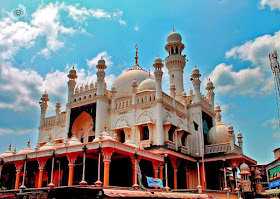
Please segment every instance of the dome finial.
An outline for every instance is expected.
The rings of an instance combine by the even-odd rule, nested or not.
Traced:
[[[135,47],[136,51],[135,62],[136,66],[138,63],[138,47],[136,43]]]
[[[74,58],[73,65],[73,70],[75,68],[76,64],[75,60]]]
[[[175,32],[175,28],[173,23],[173,32]]]

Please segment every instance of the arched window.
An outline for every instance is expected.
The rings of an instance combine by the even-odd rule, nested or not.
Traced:
[[[148,126],[143,126],[141,130],[140,140],[149,140],[149,130]]]
[[[125,134],[124,130],[121,130],[120,135],[120,142],[123,143],[125,142]]]
[[[171,54],[174,54],[174,50],[172,46],[171,49]]]
[[[185,131],[181,137],[181,142],[183,146],[186,146],[187,142],[187,134]]]
[[[170,141],[174,142],[174,136],[176,127],[173,125],[172,125],[169,130],[168,133],[168,137]]]
[[[178,47],[176,46],[175,50],[175,54],[178,54]]]

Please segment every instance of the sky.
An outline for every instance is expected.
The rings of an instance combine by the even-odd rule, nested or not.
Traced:
[[[29,139],[35,148],[38,138],[38,129],[40,117],[40,108],[39,103],[41,95],[47,90],[50,100],[47,116],[55,115],[55,105],[58,100],[62,103],[62,110],[64,110],[67,96],[67,74],[75,59],[78,75],[77,85],[96,82],[96,63],[102,55],[107,62],[106,81],[109,89],[117,77],[126,69],[134,66],[135,44],[139,47],[138,58],[139,64],[142,68],[153,71],[152,63],[158,54],[163,59],[168,55],[164,48],[168,34],[172,31],[174,25],[176,31],[181,34],[185,48],[184,52],[188,60],[184,72],[184,85],[187,93],[191,86],[190,76],[195,64],[202,74],[201,92],[206,94],[205,86],[207,77],[213,81],[215,88],[215,100],[222,108],[222,121],[226,124],[232,124],[236,134],[239,129],[243,133],[244,153],[262,164],[270,162],[274,159],[272,150],[280,146],[280,131],[278,123],[274,85],[272,73],[269,65],[268,54],[274,50],[280,51],[280,0],[194,0],[184,1],[178,0],[168,1],[164,0],[144,1],[107,0],[83,1],[12,1],[1,1],[0,8],[0,154],[9,148],[10,141],[18,151],[25,147]],[[163,91],[169,93],[168,74],[165,67]]]

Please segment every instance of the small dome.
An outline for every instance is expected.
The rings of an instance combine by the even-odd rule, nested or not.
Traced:
[[[211,82],[209,78],[206,85],[206,90],[213,90],[215,88],[212,81]]]
[[[107,128],[105,124],[104,130],[100,135],[100,140],[104,141],[105,140],[114,140],[107,131]]]
[[[193,90],[190,86],[189,94],[191,97],[194,93]]]
[[[255,169],[254,173],[255,177],[258,176],[260,176],[260,171],[257,169]]]
[[[148,79],[146,79],[140,83],[138,90],[139,91],[146,91],[151,90],[149,91],[154,90],[156,90],[156,81],[150,77],[150,73],[149,76],[146,78]]]
[[[134,86],[138,85],[136,80],[134,79],[131,83],[132,86]]]
[[[173,32],[170,33],[167,38],[167,42],[170,43],[181,43],[182,42],[182,38],[180,34],[176,32],[175,31],[174,29]]]
[[[221,110],[219,105],[217,103],[215,107],[215,112],[219,112]]]
[[[11,143],[9,146],[9,149],[2,154],[1,153],[0,158],[4,158],[10,156],[14,155],[13,154],[11,147]]]
[[[102,56],[99,61],[98,59],[98,65],[105,65],[105,61]]]
[[[241,134],[240,129],[237,134],[237,138],[242,138],[242,132]]]
[[[228,127],[228,131],[233,131],[233,126],[230,124]]]
[[[48,142],[43,145],[43,146],[39,148],[39,151],[49,150],[53,150],[53,145],[50,139]]]
[[[250,174],[249,170],[249,166],[245,163],[242,163],[240,167],[240,175],[246,175]]]
[[[76,136],[75,132],[74,134],[71,138],[67,143],[68,146],[72,146],[81,144],[81,143]]]
[[[18,154],[27,154],[35,151],[30,147],[30,141],[28,141],[28,143],[26,147],[17,153]]]
[[[199,73],[200,75],[199,70],[197,67],[196,69],[196,65],[192,71],[192,74],[198,75]]]
[[[71,70],[70,69],[69,74],[74,75],[76,75],[77,72],[76,71],[74,67],[74,65]]]
[[[49,101],[48,100],[48,95],[46,91],[44,91],[46,92],[42,95],[41,100]]]
[[[155,64],[160,63],[158,64],[162,64],[162,60],[158,55],[154,61]]]
[[[126,140],[124,144],[128,145],[132,147],[139,148],[139,146],[138,146],[131,141],[129,136],[127,140]]]
[[[218,122],[216,126],[212,127],[209,131],[208,136],[208,140],[209,144],[213,144],[226,143],[230,142],[230,139],[228,131],[228,127],[224,124],[222,122]]]
[[[186,92],[184,90],[182,93],[182,96],[186,96]]]

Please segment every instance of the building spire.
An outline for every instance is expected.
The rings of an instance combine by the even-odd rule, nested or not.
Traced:
[[[173,32],[175,32],[175,26],[173,24]]]
[[[136,53],[135,60],[135,64],[138,65],[138,47],[139,46],[135,45]]]

